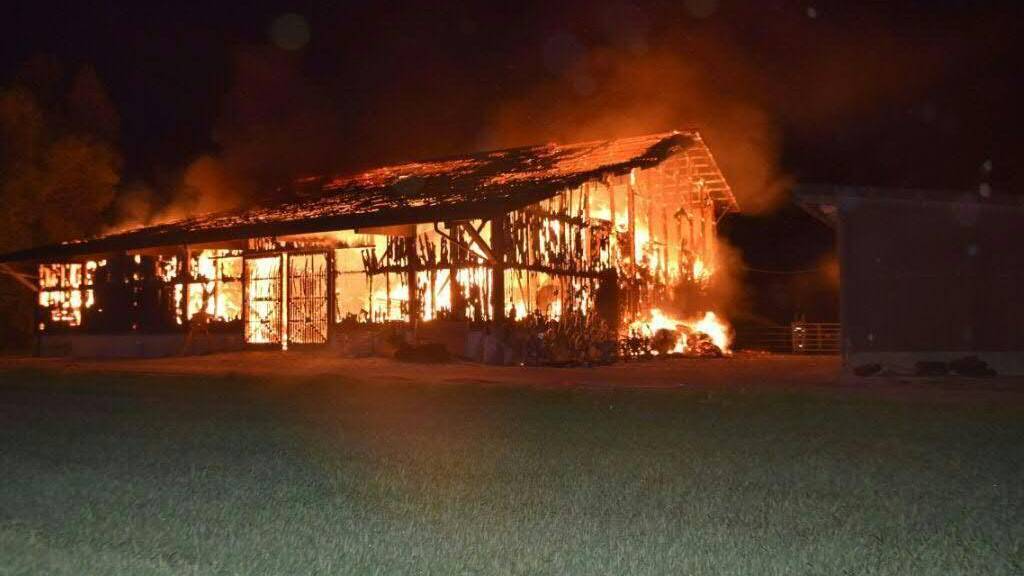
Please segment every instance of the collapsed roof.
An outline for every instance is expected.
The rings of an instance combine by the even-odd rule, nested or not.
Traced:
[[[303,178],[257,203],[240,208],[196,216],[162,224],[139,227],[99,237],[28,249],[0,256],[0,262],[34,261],[157,247],[239,240],[247,238],[450,220],[485,218],[529,205],[589,181],[599,181],[610,176],[625,174],[635,168],[650,168],[675,155],[684,154],[721,212],[736,210],[736,202],[710,151],[696,131],[672,132],[644,136],[564,145],[552,144],[515,148],[379,168],[351,176]]]

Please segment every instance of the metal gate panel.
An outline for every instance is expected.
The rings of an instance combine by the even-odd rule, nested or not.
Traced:
[[[245,284],[246,288],[245,305],[245,342],[252,344],[280,344],[282,335],[281,256],[250,258],[245,259]]]
[[[288,340],[290,344],[321,344],[327,342],[329,318],[328,299],[328,261],[326,253],[313,253],[311,254],[289,254],[287,259],[288,265],[288,285],[287,289],[288,305],[287,317],[288,331]]]

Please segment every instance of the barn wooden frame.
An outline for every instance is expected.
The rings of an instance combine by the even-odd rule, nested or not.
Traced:
[[[241,329],[248,320],[248,266],[252,258],[274,256],[281,258],[282,346],[288,346],[288,256],[324,252],[327,265],[324,281],[328,337],[336,329],[335,244],[295,240],[305,235],[342,231],[387,236],[387,259],[364,255],[366,277],[398,275],[409,285],[404,320],[415,323],[425,315],[421,279],[429,278],[431,317],[438,313],[435,279],[445,274],[449,290],[448,319],[463,320],[468,314],[459,277],[464,270],[487,270],[487,281],[473,310],[486,311],[477,319],[501,324],[513,312],[508,290],[519,291],[524,302],[530,300],[533,278],[543,275],[579,289],[611,277],[623,287],[621,313],[629,319],[661,297],[670,280],[670,257],[713,261],[716,224],[723,214],[738,209],[732,192],[700,134],[693,130],[605,141],[517,148],[382,168],[347,177],[304,178],[243,208],[56,245],[38,247],[0,256],[0,261],[50,264],[103,260],[111,262],[111,276],[136,279],[141,294],[157,283],[145,269],[174,255],[179,263],[176,282],[182,285],[187,309],[190,285],[208,280],[196,277],[190,267],[194,254],[211,249],[238,251],[243,264]],[[142,321],[109,322],[105,330],[149,330]],[[662,263],[658,270],[639,260],[638,232],[645,230],[644,257]],[[596,213],[597,196],[604,198],[604,215]],[[40,329],[54,329],[41,320]],[[515,283],[506,288],[506,275]],[[188,314],[179,325],[188,327]]]

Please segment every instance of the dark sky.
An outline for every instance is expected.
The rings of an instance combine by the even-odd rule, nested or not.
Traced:
[[[918,2],[864,2],[681,0],[648,3],[547,1],[452,6],[439,2],[369,2],[327,6],[306,2],[251,2],[242,8],[218,3],[23,3],[5,9],[0,37],[0,80],[12,82],[24,62],[40,53],[56,57],[68,70],[91,64],[106,85],[120,115],[126,185],[146,187],[166,202],[183,180],[214,188],[264,188],[309,172],[336,171],[493,147],[643,133],[693,125],[701,128],[744,206],[758,210],[794,183],[816,182],[914,187],[977,189],[982,182],[1014,194],[1022,191],[1022,86],[1017,45],[1023,31],[1015,2],[924,1]],[[756,219],[730,228],[743,244],[774,241],[772,229],[799,242],[829,237],[816,226],[789,213],[775,219],[775,229]],[[799,266],[818,257],[752,249],[743,247],[755,265]]]
[[[1021,28],[1012,3],[949,1],[865,3],[860,8],[822,2],[691,0],[637,4],[622,3],[522,2],[454,8],[431,3],[357,3],[329,8],[310,3],[253,2],[243,8],[214,3],[184,7],[176,3],[26,3],[5,10],[0,74],[8,81],[27,58],[40,53],[54,55],[69,68],[91,63],[107,86],[122,117],[122,141],[129,177],[149,178],[155,169],[180,169],[199,155],[225,145],[214,133],[227,116],[256,123],[312,101],[306,92],[315,91],[315,107],[334,108],[328,123],[339,133],[330,143],[347,149],[333,152],[338,169],[421,155],[436,155],[544,136],[543,126],[511,136],[487,134],[508,101],[531,102],[588,51],[623,53],[642,62],[646,55],[671,52],[714,80],[702,82],[700,99],[721,97],[750,104],[767,115],[780,141],[781,173],[803,180],[947,187],[974,186],[986,159],[993,161],[991,179],[998,184],[1018,182],[1021,118],[1016,40]],[[309,42],[293,53],[273,46],[269,33],[274,20],[286,12],[299,14],[309,23]],[[297,95],[279,95],[283,88],[239,78],[243,58],[281,58],[255,74],[286,75]],[[601,97],[617,79],[596,71],[566,106],[615,108]],[[269,98],[268,109],[239,113],[240,100]],[[546,139],[557,139],[565,129],[555,125]],[[699,108],[692,121],[701,122],[706,111]],[[574,78],[565,91],[580,88]]]

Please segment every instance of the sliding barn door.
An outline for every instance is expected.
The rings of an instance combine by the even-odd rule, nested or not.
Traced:
[[[288,340],[290,344],[321,344],[327,342],[329,318],[328,313],[328,262],[326,253],[314,253],[312,254],[290,254],[287,259],[288,265],[287,308]]]
[[[245,259],[245,283],[246,287],[245,306],[245,342],[252,344],[280,344],[282,340],[282,289],[281,256],[250,258]]]

